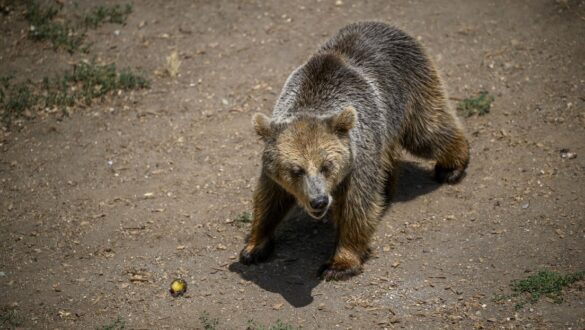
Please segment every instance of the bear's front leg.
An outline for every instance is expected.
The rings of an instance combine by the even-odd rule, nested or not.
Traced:
[[[328,281],[333,280],[346,280],[362,272],[362,266],[370,254],[369,243],[372,235],[380,218],[382,212],[383,198],[381,193],[374,193],[364,195],[353,195],[335,208],[332,213],[332,217],[337,229],[338,240],[335,252],[330,261],[322,266],[320,271],[321,277]]]
[[[241,251],[239,260],[243,264],[248,265],[266,260],[270,255],[274,247],[273,236],[275,230],[277,226],[282,220],[292,205],[294,201],[293,197],[285,191],[277,184],[272,180],[262,173],[255,190],[253,200],[253,219],[251,231],[244,249]]]

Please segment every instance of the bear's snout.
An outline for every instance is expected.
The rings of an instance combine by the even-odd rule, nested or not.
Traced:
[[[312,208],[317,211],[321,211],[327,207],[329,203],[329,197],[325,195],[323,195],[315,198],[311,199],[310,204],[311,208]]]

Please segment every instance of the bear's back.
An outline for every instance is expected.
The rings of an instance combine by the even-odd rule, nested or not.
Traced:
[[[421,86],[434,83],[430,81],[433,77],[432,66],[421,45],[411,36],[399,29],[381,22],[356,22],[345,27],[319,48],[318,53],[336,53],[346,58],[349,65],[361,73],[376,90],[383,103],[379,110],[383,111],[390,125],[401,122],[409,98],[418,93]]]
[[[399,133],[409,101],[415,98],[421,85],[425,85],[432,75],[430,63],[417,41],[399,29],[380,22],[357,22],[344,27],[320,47],[316,53],[304,64],[295,70],[288,78],[273,111],[273,121],[288,121],[304,114],[320,116],[328,116],[346,106],[353,106],[358,114],[358,121],[352,136],[358,144],[368,145],[375,154],[388,141],[394,140]]]

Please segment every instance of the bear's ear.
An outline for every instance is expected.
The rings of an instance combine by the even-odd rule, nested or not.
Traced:
[[[354,127],[357,120],[357,114],[356,110],[351,106],[349,106],[344,108],[341,112],[333,116],[331,120],[331,124],[334,131],[341,133],[347,133],[350,129]]]
[[[254,126],[254,128],[257,134],[264,139],[268,139],[272,137],[273,134],[271,126],[271,119],[265,115],[261,113],[256,113],[253,117],[252,122]]]

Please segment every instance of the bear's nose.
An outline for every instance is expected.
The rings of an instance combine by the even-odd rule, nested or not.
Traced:
[[[328,206],[329,200],[328,196],[320,196],[311,200],[310,201],[310,205],[313,209],[317,210],[321,210]]]

